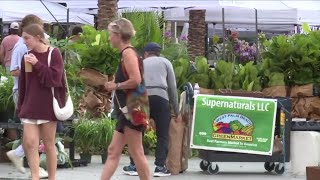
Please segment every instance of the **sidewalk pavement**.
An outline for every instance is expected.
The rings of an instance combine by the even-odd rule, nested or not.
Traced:
[[[277,175],[274,173],[267,173],[264,168],[264,163],[218,163],[220,169],[219,173],[215,175],[211,175],[206,172],[202,172],[199,166],[201,160],[197,158],[193,158],[189,160],[189,167],[187,171],[182,174],[170,176],[171,177],[151,178],[157,180],[164,180],[168,179],[173,180],[206,180],[210,179],[219,180],[283,180],[304,180],[307,178],[304,176],[296,177],[290,172],[289,165],[286,165],[286,172],[282,175]],[[99,180],[103,168],[103,164],[101,164],[101,156],[92,156],[92,163],[87,166],[81,167],[77,167],[65,169],[57,169],[57,180]],[[28,173],[24,174],[19,173],[10,163],[0,163],[0,180],[24,180],[28,178],[29,168]],[[119,166],[112,179],[117,180],[138,180],[138,177],[133,177],[122,174],[122,167],[130,162],[127,156],[123,155],[120,162]],[[154,169],[154,165],[153,164],[154,158],[148,155],[148,160],[150,165],[150,169],[153,173]]]

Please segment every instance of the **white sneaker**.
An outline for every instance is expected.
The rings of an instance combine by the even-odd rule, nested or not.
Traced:
[[[24,167],[23,166],[23,157],[20,157],[15,154],[15,150],[10,150],[12,151],[9,151],[6,153],[8,157],[18,170],[18,171],[22,173],[26,173],[26,171]]]
[[[40,179],[47,178],[48,178],[48,174],[47,171],[40,167],[39,168],[39,177]],[[32,178],[31,172],[29,175],[29,178]]]
[[[48,174],[47,171],[40,167],[39,168],[39,177],[42,178],[48,178]]]

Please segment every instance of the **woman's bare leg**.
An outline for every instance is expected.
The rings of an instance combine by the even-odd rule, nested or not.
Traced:
[[[142,132],[141,132],[125,127],[124,132],[126,141],[128,145],[128,149],[130,154],[134,161],[140,180],[150,180],[151,178],[148,162],[144,154],[144,151],[142,143]]]
[[[23,126],[24,131],[23,134],[23,147],[25,151],[26,155],[29,165],[31,172],[32,180],[39,180],[39,153],[38,149],[39,143],[39,134],[40,136],[39,126],[35,124],[29,124],[25,123]]]
[[[45,146],[46,156],[46,163],[49,177],[48,175],[48,178],[50,180],[55,180],[57,164],[57,157],[55,145],[55,140],[56,128],[57,122],[53,121],[50,121],[50,122],[39,125],[40,129],[40,133]]]
[[[110,180],[112,176],[116,170],[118,166],[121,156],[123,148],[125,145],[125,135],[117,131],[114,131],[113,137],[111,143],[108,148],[108,153],[107,160],[104,167],[101,177],[101,180]]]

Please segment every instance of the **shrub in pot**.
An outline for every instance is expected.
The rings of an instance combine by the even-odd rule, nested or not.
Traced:
[[[82,160],[86,160],[89,164],[91,161],[91,156],[94,149],[94,144],[95,138],[98,134],[95,129],[94,126],[95,122],[84,118],[85,119],[81,119],[78,123],[74,124],[74,137],[73,137],[75,144],[76,150],[80,153],[80,157]]]
[[[116,122],[105,116],[96,120],[95,119],[95,123],[94,127],[97,133],[97,136],[95,137],[94,148],[96,154],[100,154],[102,159],[102,163],[104,164],[107,158],[107,149],[112,140],[114,129],[115,131],[115,126]]]

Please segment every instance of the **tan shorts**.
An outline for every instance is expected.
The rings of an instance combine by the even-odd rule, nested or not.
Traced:
[[[50,122],[51,121],[45,120],[39,120],[29,119],[21,118],[22,125],[23,124],[34,124],[38,125]]]

